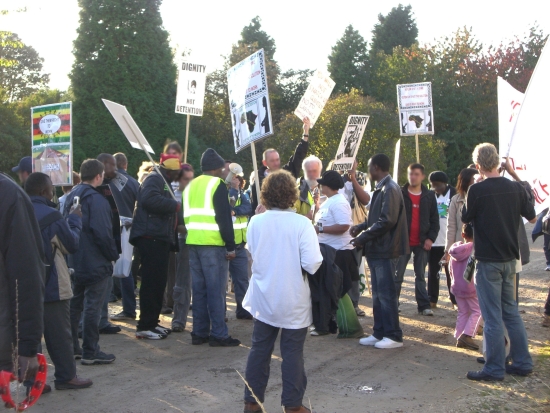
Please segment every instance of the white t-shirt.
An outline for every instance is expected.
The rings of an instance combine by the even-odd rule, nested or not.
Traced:
[[[451,198],[450,195],[451,190],[448,187],[446,195],[436,195],[438,211],[440,220],[440,229],[436,240],[432,245],[438,247],[443,246],[443,248],[446,244],[446,235],[448,214],[448,210],[450,203]]]
[[[326,227],[334,225],[353,225],[352,216],[352,211],[349,203],[343,195],[339,193],[327,199],[321,206],[315,216],[314,224],[322,223],[323,227]],[[328,245],[337,250],[345,250],[355,248],[350,243],[352,236],[347,231],[340,235],[321,233],[318,234],[319,243],[323,243]]]
[[[299,329],[307,327],[313,323],[311,296],[308,280],[302,273],[302,268],[313,275],[318,270],[323,260],[315,231],[309,219],[290,210],[269,210],[265,213],[253,216],[247,229],[247,246],[252,258],[252,277],[246,294],[243,300],[243,307],[252,314],[254,318],[275,327],[290,329]]]

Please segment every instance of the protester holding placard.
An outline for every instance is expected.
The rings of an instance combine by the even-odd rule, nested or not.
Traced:
[[[271,148],[264,151],[262,160],[263,166],[258,169],[258,173],[260,188],[265,178],[272,172],[282,169],[290,172],[297,180],[301,173],[303,160],[305,159],[308,151],[309,145],[308,141],[309,137],[310,122],[308,118],[303,118],[303,133],[301,142],[298,144],[294,153],[291,157],[288,163],[281,167],[280,156],[276,149]],[[253,213],[256,213],[259,204],[255,186],[253,182],[250,182],[252,199]],[[260,207],[262,212],[266,208]]]

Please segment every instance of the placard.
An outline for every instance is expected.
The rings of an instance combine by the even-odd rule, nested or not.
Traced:
[[[306,117],[308,117],[310,121],[310,127],[312,128],[316,122],[330,96],[335,85],[335,83],[328,74],[317,69],[305,93],[301,99],[298,106],[294,112],[296,116],[302,120]]]
[[[228,70],[227,75],[229,99],[235,151],[238,152],[252,143],[273,134],[267,79],[263,48],[243,60]]]
[[[32,160],[32,172],[41,172],[49,175],[54,186],[67,185],[72,185],[72,102],[64,102],[62,103],[52,104],[34,107],[31,108]]]
[[[359,148],[370,116],[358,115],[350,115],[345,128],[336,154],[332,169],[338,171],[352,169]]]
[[[203,110],[206,81],[206,65],[185,61],[180,63],[178,73],[177,93],[175,111],[177,113],[198,116],[202,116]]]
[[[410,136],[418,134],[434,134],[433,104],[432,97],[431,82],[426,82],[422,83],[397,85],[397,96],[400,121],[400,136]]]

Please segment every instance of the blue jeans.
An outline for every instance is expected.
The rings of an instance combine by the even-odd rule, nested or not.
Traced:
[[[192,281],[189,262],[189,246],[187,246],[184,238],[179,238],[179,251],[177,255],[177,262],[175,284],[173,291],[173,303],[174,301],[172,327],[180,327],[185,328],[191,301]]]
[[[108,277],[106,288],[106,294],[102,306],[101,315],[99,323],[99,328],[100,330],[110,326],[111,324],[109,321],[109,302],[112,298],[113,284],[113,277]]]
[[[120,278],[120,284],[122,299],[122,304],[123,312],[127,315],[136,316],[136,305],[135,286],[133,276],[131,272],[129,276],[124,278]]]
[[[255,319],[252,340],[252,346],[250,350],[246,367],[246,380],[259,400],[263,403],[270,373],[270,365],[276,339],[281,329],[280,349],[282,360],[281,368],[282,372],[282,393],[281,397],[282,405],[286,407],[297,407],[302,406],[303,398],[307,384],[307,378],[305,373],[303,353],[305,340],[307,335],[307,328],[297,329],[288,329],[275,327]],[[249,388],[245,386],[245,402],[256,402]]]
[[[101,315],[102,305],[107,294],[107,287],[110,277],[107,277],[100,281],[90,285],[84,285],[75,280],[73,291],[74,295],[70,302],[71,325],[73,344],[73,349],[76,353],[80,352],[80,346],[78,338],[78,325],[82,314],[82,334],[83,340],[82,349],[84,358],[95,356],[100,350],[99,343],[99,322]]]
[[[369,266],[371,273],[374,324],[373,329],[373,336],[378,339],[388,338],[394,341],[403,342],[403,335],[399,324],[398,305],[398,301],[395,283],[395,266],[392,259],[375,259],[367,257],[367,262]]]
[[[249,286],[248,271],[248,256],[243,244],[236,247],[236,256],[234,260],[230,261],[229,266],[229,272],[234,285],[235,297],[237,307],[236,314],[237,318],[244,318],[252,316],[249,312],[242,307],[242,302]]]
[[[513,361],[513,366],[523,370],[531,371],[533,367],[533,362],[528,349],[527,334],[521,317],[519,313],[514,291],[515,289],[514,280],[516,260],[503,263],[491,262],[477,262],[476,269],[476,288],[484,323],[484,332],[486,344],[486,362],[482,371],[495,377],[504,377],[505,369],[505,353],[504,326],[506,326],[510,340],[510,356]]]
[[[213,246],[203,246],[189,245],[189,258],[192,281],[193,317],[193,335],[205,338],[209,336],[219,339],[224,339],[228,337],[228,330],[225,320],[225,301],[228,276],[228,262],[225,257],[226,251],[225,247]]]
[[[397,298],[399,299],[406,269],[406,267],[412,255],[414,255],[413,260],[415,279],[415,295],[418,311],[420,312],[426,309],[430,309],[430,303],[428,295],[425,275],[428,258],[428,252],[421,246],[411,247],[411,252],[407,255],[402,256],[398,259],[395,278]]]

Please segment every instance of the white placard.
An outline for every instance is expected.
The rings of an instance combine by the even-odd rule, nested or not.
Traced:
[[[328,74],[317,69],[305,93],[301,99],[298,106],[294,112],[296,116],[302,120],[306,117],[308,117],[311,123],[311,128],[313,127],[317,120],[330,96],[335,85],[335,83]]]
[[[180,63],[179,68],[176,103],[175,110],[176,113],[198,116],[202,116],[203,112],[206,78],[206,65],[185,61]]]
[[[335,158],[332,169],[337,171],[344,170],[348,170],[352,169],[359,148],[370,116],[356,115],[350,115],[343,133]]]
[[[400,136],[409,136],[419,134],[434,134],[433,105],[432,99],[431,82],[424,82],[422,83],[397,85],[397,95],[400,123]]]
[[[398,182],[398,170],[400,154],[400,149],[401,139],[399,139],[396,144],[395,150],[394,159],[393,176],[392,177],[395,182]]]
[[[238,152],[252,143],[273,134],[266,70],[265,67],[264,50],[262,49],[251,55],[228,70],[227,74],[229,98],[235,150]]]
[[[142,149],[154,154],[154,151],[141,131],[127,110],[125,106],[119,104],[102,98],[102,100],[133,148]]]

